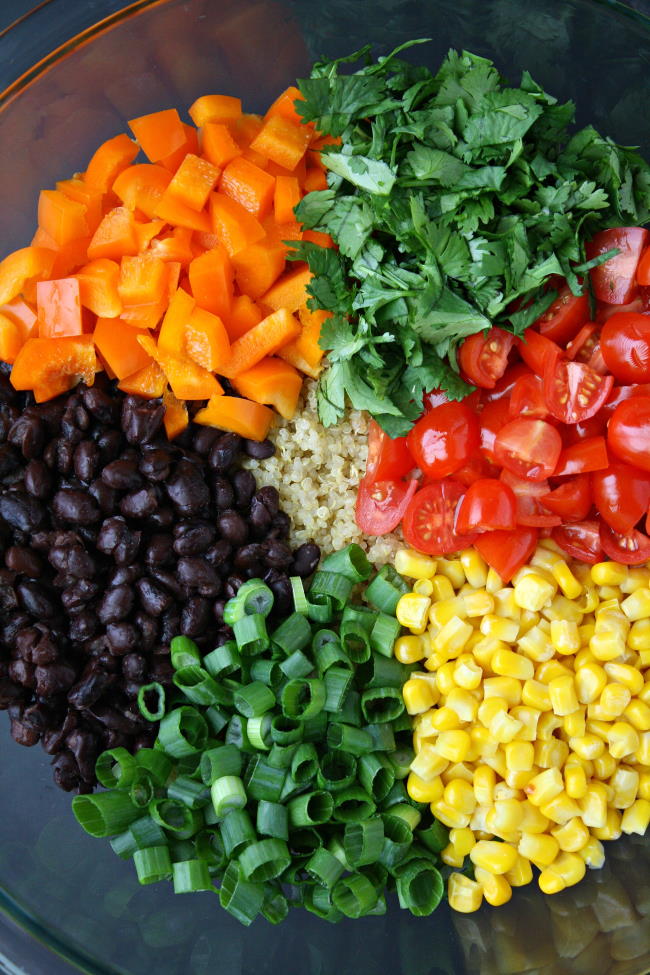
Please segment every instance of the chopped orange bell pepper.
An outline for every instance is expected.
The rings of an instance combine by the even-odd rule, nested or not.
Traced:
[[[92,335],[79,335],[54,339],[42,338],[30,338],[22,347],[11,370],[10,381],[16,390],[34,390],[38,387],[44,387],[58,380],[71,379],[73,385],[77,382],[82,381],[89,385],[93,383],[97,365]]]
[[[303,188],[306,193],[318,190],[327,190],[328,186],[327,179],[324,171],[317,167],[312,166],[307,168],[306,174],[303,183]]]
[[[133,212],[120,205],[109,211],[104,217],[92,238],[88,247],[88,259],[93,260],[99,258],[107,258],[119,261],[124,255],[135,256],[138,252],[138,243]]]
[[[230,358],[230,341],[224,325],[220,317],[200,307],[195,307],[185,328],[184,343],[184,351],[192,359],[209,372],[219,372],[224,363]]]
[[[273,200],[275,184],[275,178],[249,160],[242,157],[236,157],[224,169],[219,182],[219,191],[242,206],[257,219],[263,218],[270,210]]]
[[[14,322],[17,326],[23,341],[38,334],[38,322],[35,308],[21,297],[17,297],[6,303],[0,306],[0,313]]]
[[[139,251],[143,251],[147,249],[152,241],[166,226],[165,221],[158,219],[144,223],[135,222],[135,232],[138,243]]]
[[[203,308],[223,318],[228,315],[232,303],[234,274],[230,259],[224,246],[219,244],[214,248],[206,251],[191,261],[188,271],[190,284],[196,302]]]
[[[39,337],[55,339],[67,336],[76,336],[81,335],[83,330],[82,322],[79,280],[75,276],[55,280],[38,282],[36,287],[37,293],[37,311],[39,323]]]
[[[242,114],[232,129],[234,137],[242,148],[247,148],[260,132],[264,123],[261,116],[256,114]]]
[[[158,347],[164,350],[181,354],[185,351],[184,346],[186,329],[188,325],[196,304],[195,299],[182,288],[178,288],[170,301],[161,326],[158,338]]]
[[[224,321],[229,338],[231,342],[235,341],[261,321],[264,316],[262,311],[258,305],[254,303],[248,295],[241,295],[234,299],[228,316]]]
[[[174,174],[187,154],[197,154],[199,150],[198,132],[193,126],[183,123],[183,127],[185,135],[185,140],[183,144],[173,152],[159,160],[160,164]]]
[[[120,315],[123,306],[117,288],[120,271],[119,265],[114,261],[104,258],[89,262],[74,275],[79,280],[81,305],[101,317],[111,319]]]
[[[152,253],[147,252],[132,256],[124,256],[121,261],[120,268],[120,274],[117,289],[124,306],[151,304],[167,297],[167,268],[163,260]]]
[[[121,172],[113,184],[112,190],[128,209],[141,211],[149,219],[153,218],[156,207],[172,178],[172,174],[162,166],[150,164],[138,164],[129,167]]]
[[[0,262],[0,304],[5,304],[19,295],[27,285],[50,276],[56,255],[54,251],[42,247],[30,246],[12,252]]]
[[[6,363],[13,364],[24,342],[20,327],[10,318],[7,315],[0,313],[0,360]]]
[[[189,264],[194,256],[191,244],[193,235],[193,231],[189,228],[183,227],[175,227],[171,233],[163,237],[159,237],[153,240],[150,245],[151,252],[166,262],[177,262],[183,265]]]
[[[145,351],[137,340],[139,335],[147,335],[146,331],[135,328],[119,319],[105,318],[100,317],[97,321],[93,335],[96,348],[117,378],[121,380],[146,367],[151,364],[152,358]]]
[[[252,244],[262,239],[265,235],[265,230],[256,218],[242,206],[234,200],[220,192],[211,194],[209,205],[212,227],[230,257]]]
[[[296,177],[288,176],[276,176],[276,181],[274,197],[274,213],[275,219],[279,224],[295,222],[294,208],[300,202],[301,196],[300,186]]]
[[[304,123],[301,116],[297,112],[294,104],[296,100],[304,100],[304,97],[297,87],[293,86],[289,86],[271,105],[264,116],[265,120],[279,116],[295,124],[303,125],[310,130],[310,135],[314,128],[314,123]]]
[[[297,264],[294,269],[287,272],[261,297],[261,303],[270,307],[275,310],[285,308],[292,312],[296,312],[305,303],[309,296],[306,289],[311,279],[312,275],[307,265]]]
[[[204,157],[214,165],[222,169],[233,159],[242,154],[242,150],[233,137],[229,128],[224,124],[217,122],[208,122],[203,125],[201,136],[201,151]]]
[[[182,432],[189,424],[189,416],[187,408],[185,404],[176,398],[169,388],[166,388],[163,393],[163,404],[165,409],[163,421],[168,439],[172,440]]]
[[[221,173],[220,169],[207,160],[191,153],[186,155],[178,168],[169,185],[168,192],[180,202],[196,211],[202,210],[206,205],[209,195],[215,187]]]
[[[38,209],[38,225],[59,247],[90,234],[86,217],[87,209],[85,205],[74,200],[58,190],[42,190],[39,196]]]
[[[180,399],[193,400],[209,399],[214,396],[218,396],[224,392],[215,377],[188,357],[159,348],[150,336],[139,336],[138,340],[147,353],[160,365],[176,397]]]
[[[331,236],[327,233],[313,230],[304,230],[302,236],[303,240],[314,243],[323,248],[334,248],[335,246],[334,242]]]
[[[233,256],[233,263],[237,284],[241,292],[248,295],[256,300],[266,293],[283,271],[285,264],[285,247],[281,244],[263,241],[253,244]]]
[[[90,187],[95,187],[103,193],[108,192],[118,175],[132,163],[139,151],[138,145],[126,135],[122,133],[102,143],[95,152],[89,162],[84,177],[85,183]]]
[[[194,416],[194,422],[204,425],[216,427],[226,431],[232,432],[251,440],[260,441],[266,439],[274,417],[273,412],[267,407],[239,397],[223,396],[218,396],[210,399],[209,403]]]
[[[221,374],[229,378],[234,378],[250,368],[267,356],[272,355],[299,335],[301,330],[300,322],[286,309],[281,309],[268,316],[234,342],[231,348],[231,355],[228,361],[221,369]]]
[[[151,162],[156,163],[172,153],[183,145],[187,137],[183,124],[176,109],[168,109],[132,119],[127,123],[142,149]]]
[[[152,360],[149,365],[126,377],[118,383],[118,388],[127,394],[140,396],[147,399],[158,398],[162,396],[166,385],[165,375],[159,365]]]
[[[272,406],[286,419],[291,419],[295,413],[302,386],[302,378],[293,366],[279,358],[267,357],[232,380],[233,386],[243,396],[255,402]]]
[[[312,311],[305,306],[298,310],[302,328],[300,335],[292,342],[282,348],[278,353],[280,357],[314,379],[318,378],[322,368],[322,362],[324,351],[319,344],[320,335],[323,322],[331,317],[331,313],[323,310]]]
[[[272,243],[283,248],[285,255],[291,250],[291,241],[303,239],[302,224],[295,222],[280,224],[276,222],[273,216],[268,216],[263,224],[266,234],[266,242]]]
[[[34,398],[37,403],[41,403],[54,398],[68,391],[74,387],[79,380],[76,376],[64,376],[58,378],[54,377],[44,382],[35,385],[33,391]]]
[[[274,115],[266,120],[263,127],[251,144],[251,148],[280,165],[291,171],[295,169],[307,150],[311,135],[309,128],[291,121],[279,115]]]
[[[242,115],[242,106],[241,99],[232,96],[218,95],[205,95],[198,98],[189,109],[189,114],[196,126],[201,127],[210,122],[234,122]]]
[[[196,211],[183,202],[171,193],[169,186],[158,202],[155,212],[155,216],[159,217],[167,222],[177,226],[184,227],[199,231],[209,231],[211,227],[210,217],[206,211]]]
[[[101,221],[103,214],[103,193],[95,187],[90,186],[81,178],[76,177],[56,182],[56,189],[64,195],[86,207],[85,217],[88,235],[92,235]]]
[[[162,298],[155,302],[136,305],[131,305],[124,307],[121,316],[122,320],[137,328],[152,330],[158,326],[165,312],[170,297],[165,293]]]

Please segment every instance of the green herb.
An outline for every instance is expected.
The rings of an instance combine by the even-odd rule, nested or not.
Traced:
[[[332,311],[320,335],[329,363],[318,384],[318,409],[326,427],[341,419],[348,404],[368,411],[391,436],[404,435],[421,413],[422,392],[441,387],[453,399],[461,399],[472,390],[458,375],[457,346],[467,336],[496,325],[520,335],[557,297],[548,285],[553,275],[563,275],[574,293],[582,292],[578,274],[586,271],[584,243],[598,230],[623,224],[642,225],[650,220],[650,167],[630,148],[618,146],[590,126],[570,136],[574,104],[560,104],[524,71],[519,88],[509,87],[490,60],[465,52],[450,51],[436,74],[395,57],[407,45],[373,63],[369,46],[342,60],[316,62],[310,78],[298,82],[304,100],[295,101],[298,114],[341,142],[324,147],[321,158],[328,169],[329,189],[308,193],[295,210],[305,227],[330,233],[339,249],[324,249],[311,242],[298,243],[290,258],[308,262],[314,276],[309,286],[310,307]],[[354,74],[339,73],[350,61],[364,64]]]

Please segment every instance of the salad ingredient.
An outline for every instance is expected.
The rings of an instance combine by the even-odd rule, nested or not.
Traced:
[[[534,324],[539,329],[539,333],[563,348],[576,336],[583,325],[589,320],[589,299],[587,294],[579,295],[574,295],[568,285],[564,285],[559,291],[556,299]]]
[[[640,384],[650,382],[650,317],[642,314],[620,312],[608,319],[601,331],[600,342],[603,359],[608,369],[620,384]]]
[[[0,383],[0,515],[3,525],[0,594],[3,610],[0,622],[0,707],[10,711],[12,737],[26,747],[40,742],[53,760],[54,781],[66,790],[91,791],[95,783],[94,761],[103,748],[151,746],[155,728],[141,717],[136,702],[143,687],[153,681],[168,688],[173,674],[169,659],[169,642],[177,631],[194,638],[204,651],[231,632],[223,620],[223,604],[252,575],[262,575],[276,594],[278,609],[291,601],[288,573],[310,576],[319,557],[319,548],[308,540],[293,551],[286,540],[289,523],[273,487],[257,487],[252,472],[240,468],[241,455],[273,452],[271,443],[242,440],[239,436],[190,423],[179,402],[164,414],[165,423],[173,418],[180,435],[172,446],[164,435],[162,402],[125,396],[100,378],[92,388],[82,386],[49,402],[35,405],[3,379]]]
[[[456,517],[456,531],[465,534],[476,531],[510,530],[515,528],[517,503],[514,493],[508,485],[496,479],[479,479],[472,483],[458,505]]]
[[[474,413],[466,403],[446,402],[427,411],[410,432],[407,439],[407,445],[417,465],[427,477],[437,479],[453,473],[465,464],[476,451],[479,441],[478,421]]]
[[[321,148],[321,160],[328,172],[326,187],[305,196],[295,211],[304,227],[330,234],[339,250],[325,249],[302,239],[292,257],[307,261],[314,276],[308,287],[313,306],[334,312],[321,337],[331,365],[319,381],[319,412],[325,425],[338,422],[349,404],[366,409],[391,435],[404,435],[418,418],[422,392],[441,386],[452,399],[463,399],[471,390],[457,374],[457,350],[463,339],[494,327],[519,335],[548,311],[559,297],[554,285],[559,274],[575,297],[583,296],[585,274],[590,271],[597,295],[610,302],[627,302],[646,233],[642,228],[603,229],[625,220],[642,224],[648,221],[648,167],[635,152],[614,145],[590,127],[569,135],[574,106],[559,104],[524,71],[519,88],[507,86],[490,60],[465,52],[450,51],[435,75],[398,58],[401,48],[373,63],[368,47],[345,59],[316,63],[309,78],[300,81],[296,112],[333,139]],[[363,65],[351,74],[340,72],[356,61]],[[576,312],[576,329],[585,307],[583,301]]]
[[[507,366],[509,353],[514,342],[514,335],[498,328],[492,328],[486,334],[478,333],[467,338],[460,347],[459,356],[459,363],[461,371],[468,381],[481,388],[492,389],[503,375]]]
[[[509,586],[472,551],[452,563],[399,553],[400,570],[414,579],[414,591],[400,598],[395,616],[419,638],[419,652],[425,671],[413,673],[402,689],[407,709],[414,717],[414,757],[406,786],[413,801],[430,803],[434,816],[450,829],[449,843],[441,853],[443,862],[460,871],[469,855],[478,889],[466,884],[463,874],[452,873],[448,881],[449,904],[464,911],[477,910],[483,898],[495,907],[510,900],[512,887],[531,882],[536,867],[538,884],[544,893],[556,893],[582,880],[587,867],[603,866],[602,842],[630,832],[645,833],[650,823],[650,804],[639,784],[650,766],[647,741],[650,718],[645,681],[649,664],[646,632],[650,614],[650,569],[630,569],[617,562],[601,562],[590,567],[566,561],[551,543],[543,541]],[[418,620],[413,617],[412,600],[422,603]],[[429,691],[428,672],[435,672],[435,690]],[[400,658],[405,637],[396,641],[395,654]],[[453,595],[433,601],[442,588]]]
[[[480,534],[474,539],[474,546],[479,554],[492,569],[494,569],[504,583],[508,583],[513,577],[528,561],[535,550],[539,536],[538,528],[520,525],[513,530],[493,531]],[[465,557],[471,561],[471,553]]]
[[[366,476],[360,483],[356,502],[355,515],[357,525],[365,535],[385,535],[395,530],[401,522],[419,484],[413,479],[409,481],[397,480],[372,480]]]
[[[589,366],[581,362],[567,360],[557,353],[553,358],[547,358],[544,375],[544,397],[551,415],[565,424],[574,424],[591,418],[597,413],[608,399],[614,381],[612,376],[602,376]]]
[[[267,628],[274,596],[261,579],[250,579],[225,606],[224,618],[232,624],[234,637],[202,659],[197,645],[183,636],[172,641],[173,680],[181,699],[162,716],[156,749],[132,756],[113,749],[99,758],[98,771],[110,791],[73,800],[73,812],[83,828],[93,836],[109,836],[117,854],[133,859],[141,884],[172,878],[177,893],[219,888],[220,903],[246,926],[260,913],[275,923],[285,917],[291,904],[303,907],[330,921],[386,912],[385,893],[396,886],[401,906],[420,916],[432,913],[442,897],[444,883],[436,866],[445,831],[419,828],[422,814],[409,800],[403,782],[410,753],[401,751],[401,738],[411,732],[399,689],[410,669],[393,658],[393,647],[401,628],[393,615],[350,600],[353,585],[367,581],[372,569],[362,550],[353,545],[326,558],[306,594],[299,578],[292,579],[295,612],[284,611],[281,624]],[[164,773],[155,776],[147,772],[148,753],[166,758]],[[393,585],[378,575],[365,592],[370,601],[378,578],[401,594],[407,587],[393,571]],[[134,803],[134,773],[147,792],[147,803]],[[180,831],[186,843],[181,852],[173,844]],[[265,909],[271,901],[282,903],[282,911]],[[294,896],[289,900],[286,885],[291,883]]]
[[[494,446],[494,454],[496,462],[518,477],[532,481],[541,481],[553,474],[562,450],[562,443],[560,435],[550,423],[538,419],[520,418],[506,423],[497,433]]]
[[[650,470],[650,397],[644,396],[638,396],[620,403],[616,408],[609,423],[608,432],[608,442],[612,450],[617,456],[631,465]]]
[[[448,554],[471,544],[474,540],[474,534],[463,536],[457,532],[456,510],[465,493],[463,485],[451,479],[428,483],[412,497],[404,516],[403,528],[406,541],[420,551],[430,554]]]

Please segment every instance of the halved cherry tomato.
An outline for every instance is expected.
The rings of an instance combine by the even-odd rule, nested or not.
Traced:
[[[562,441],[559,433],[551,424],[543,420],[522,418],[509,421],[498,433],[495,442],[494,451],[497,462],[520,477],[535,481],[543,480],[553,474],[562,449]]]
[[[545,374],[547,361],[562,354],[559,346],[548,338],[541,335],[532,328],[527,328],[522,338],[516,340],[517,347],[523,360],[535,374],[543,378]]]
[[[408,447],[417,465],[428,477],[435,478],[444,477],[451,474],[466,463],[479,446],[479,421],[475,412],[464,402],[449,402],[436,407],[428,412],[417,422],[408,435],[407,440]]]
[[[564,346],[575,336],[581,326],[587,321],[589,314],[589,302],[588,295],[574,296],[568,285],[564,284],[555,300],[546,311],[534,324],[541,334],[559,345]]]
[[[628,463],[646,470],[650,470],[650,397],[638,396],[620,403],[616,408],[609,422],[608,433],[608,443],[614,453],[620,458]]]
[[[517,380],[512,391],[509,407],[511,417],[523,416],[543,419],[549,414],[544,395],[542,380],[531,372]]]
[[[480,332],[472,335],[465,339],[459,349],[459,364],[462,371],[469,381],[478,387],[491,389],[503,375],[507,366],[509,354],[514,342],[514,335],[497,327],[493,327],[485,334]]]
[[[576,424],[568,425],[564,425],[561,430],[563,441],[567,447],[595,437],[602,436],[606,433],[607,427],[607,418],[605,411],[607,404],[605,404],[595,416]]]
[[[645,286],[650,285],[650,246],[643,253],[638,264],[636,274],[636,281],[638,285]]]
[[[486,403],[480,415],[480,449],[489,462],[497,464],[494,447],[497,435],[501,428],[511,421],[511,417],[509,409],[509,399],[505,398]]]
[[[530,370],[524,362],[518,362],[508,368],[502,377],[495,385],[493,389],[483,391],[481,394],[481,399],[484,404],[500,400],[511,395],[512,390],[518,379],[525,375],[531,375]]]
[[[641,254],[647,243],[648,233],[645,229],[637,227],[619,227],[601,231],[585,246],[588,261],[617,247],[619,253],[589,272],[595,297],[600,301],[615,305],[622,305],[631,300],[636,283],[635,277]]]
[[[561,453],[554,473],[556,477],[582,474],[606,469],[609,464],[607,446],[604,436],[594,436],[583,440],[564,449]]]
[[[474,483],[475,481],[486,478],[496,477],[499,473],[495,466],[491,463],[479,453],[473,456],[465,465],[454,472],[454,479],[467,487]]]
[[[566,346],[565,355],[567,359],[588,363],[593,353],[595,344],[598,340],[599,334],[599,326],[593,322],[586,322],[571,342]]]
[[[405,539],[409,545],[422,552],[434,555],[445,555],[468,547],[474,543],[475,535],[458,535],[455,529],[456,508],[465,491],[465,487],[450,479],[430,483],[417,492],[410,500],[403,521],[403,531]]]
[[[602,519],[615,531],[624,535],[630,532],[647,512],[650,505],[650,473],[614,460],[607,469],[591,475],[594,501]]]
[[[389,480],[373,482],[364,477],[360,482],[356,505],[356,522],[363,534],[379,536],[393,531],[401,521],[410,501],[419,486],[416,480],[404,481]]]
[[[544,393],[550,413],[557,419],[566,424],[576,423],[594,416],[606,401],[613,385],[613,376],[602,377],[586,364],[568,361],[558,354],[553,358],[548,358],[544,378]]]
[[[592,506],[592,496],[589,476],[585,475],[580,475],[567,481],[540,498],[540,502],[542,506],[552,512],[563,521],[582,521],[587,518]]]
[[[603,327],[601,335],[601,350],[605,364],[618,382],[632,384],[650,382],[650,315],[621,312],[612,316]]]
[[[513,529],[516,524],[516,501],[512,490],[504,483],[497,479],[489,478],[476,481],[467,490],[458,507],[456,518],[456,530],[461,533],[482,532]]]
[[[505,584],[509,582],[515,574],[530,558],[535,550],[539,535],[538,530],[534,528],[520,527],[513,530],[488,532],[479,535],[474,542],[475,547],[486,561],[498,574]]]
[[[601,521],[600,530],[600,538],[602,547],[606,555],[613,560],[628,565],[638,565],[650,560],[650,538],[643,533],[634,529],[625,535],[614,531],[605,523]]]
[[[406,437],[390,438],[372,418],[371,418],[368,433],[368,453],[365,476],[372,481],[398,480],[408,473],[416,466],[407,446]]]
[[[589,564],[595,564],[603,560],[603,553],[600,538],[600,523],[596,520],[586,520],[572,524],[566,524],[554,529],[551,534],[551,538],[571,557]]]
[[[606,421],[612,416],[616,408],[620,403],[637,396],[650,397],[650,384],[635,384],[624,386],[614,386],[607,401],[599,412],[598,417],[604,417]]]
[[[547,480],[539,481],[531,481],[520,478],[504,468],[500,475],[500,480],[512,490],[516,500],[516,520],[519,525],[541,528],[551,528],[561,524],[561,517],[551,513],[541,505],[541,498],[549,494],[550,488]]]
[[[602,325],[611,317],[615,314],[622,312],[640,313],[648,310],[642,292],[649,289],[637,288],[634,293],[632,299],[624,305],[611,305],[599,302],[596,309],[595,320],[598,324]]]

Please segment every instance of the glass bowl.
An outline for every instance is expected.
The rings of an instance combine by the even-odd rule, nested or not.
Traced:
[[[411,37],[429,36],[432,43],[410,54],[435,66],[449,47],[465,48],[494,59],[502,72],[516,81],[524,68],[558,97],[576,101],[579,123],[591,122],[621,144],[637,145],[650,156],[650,21],[617,3],[578,0],[348,0],[140,0],[127,6],[118,0],[45,0],[0,37],[0,196],[1,231],[0,256],[28,242],[34,231],[38,190],[83,168],[97,143],[123,130],[127,118],[166,107],[186,108],[199,94],[216,91],[241,95],[249,111],[261,110],[317,56],[346,54],[370,41],[382,52]],[[38,748],[26,750],[11,742],[4,713],[0,728],[0,969],[37,975],[58,975],[75,970],[106,975],[205,975],[218,971],[222,975],[498,975],[642,975],[650,969],[650,842],[635,836],[609,846],[607,865],[573,889],[547,899],[531,886],[516,891],[510,904],[470,916],[454,915],[443,905],[431,918],[415,919],[392,904],[387,916],[329,926],[303,911],[277,929],[260,920],[246,930],[220,909],[214,893],[175,897],[167,886],[139,888],[130,866],[115,858],[107,844],[83,835],[71,816],[70,799],[52,786],[48,757]]]

